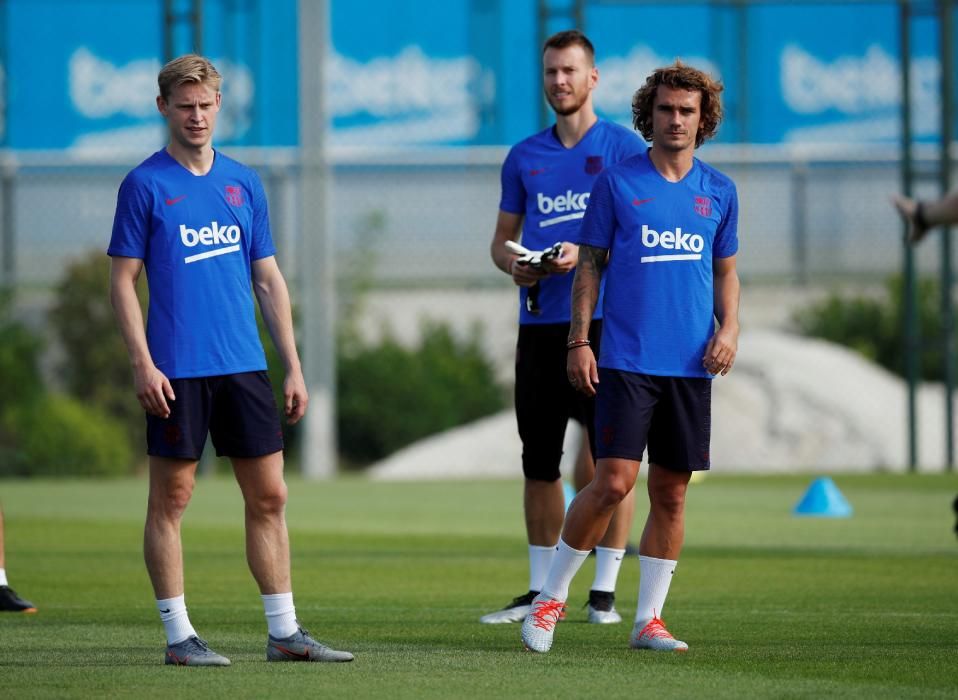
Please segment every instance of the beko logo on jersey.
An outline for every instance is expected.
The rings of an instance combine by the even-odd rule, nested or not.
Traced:
[[[686,251],[664,255],[643,256],[639,261],[643,263],[697,260],[701,259],[701,253],[704,248],[704,239],[702,235],[693,233],[684,233],[680,227],[676,227],[675,231],[664,231],[660,233],[643,224],[642,229],[642,243],[648,248],[659,248],[672,251]]]
[[[204,226],[197,229],[190,228],[183,224],[180,225],[180,235],[182,243],[188,248],[192,248],[200,244],[207,246],[214,245],[221,245],[222,247],[185,257],[184,262],[188,264],[196,261],[239,251],[240,247],[238,243],[241,236],[241,231],[238,225],[221,226],[214,220],[209,226]]]
[[[538,223],[540,227],[550,226],[561,222],[583,218],[590,195],[590,192],[576,193],[568,189],[566,193],[551,197],[542,193],[537,193],[537,204],[539,212],[544,215],[555,214],[559,215],[548,219],[544,219]]]

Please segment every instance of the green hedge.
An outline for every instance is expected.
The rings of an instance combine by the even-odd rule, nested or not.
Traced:
[[[860,295],[851,296],[834,293],[822,301],[796,313],[793,319],[800,333],[846,346],[902,377],[905,371],[905,351],[903,335],[904,301],[902,277],[896,276],[888,280],[881,294],[868,296]],[[928,381],[941,381],[943,377],[943,365],[940,338],[943,331],[940,312],[941,296],[939,281],[932,278],[920,278],[917,283],[917,323],[922,341],[919,357],[920,377]]]
[[[7,408],[0,418],[5,434],[16,436],[0,467],[0,474],[26,476],[117,476],[129,473],[133,458],[128,439],[123,430],[108,414],[96,407],[64,395],[44,394],[31,401]]]
[[[404,347],[389,335],[377,344],[368,347],[342,340],[338,365],[338,429],[341,454],[350,466],[359,466],[380,459],[420,438],[479,418],[501,410],[506,404],[506,394],[495,378],[493,365],[483,354],[479,341],[480,330],[477,326],[466,340],[458,340],[446,324],[431,322],[423,325],[420,343],[414,348]]]

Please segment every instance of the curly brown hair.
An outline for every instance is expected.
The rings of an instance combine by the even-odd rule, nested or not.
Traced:
[[[634,93],[632,104],[633,125],[636,131],[640,132],[646,141],[651,142],[653,135],[653,103],[659,86],[664,85],[673,89],[681,89],[701,92],[701,115],[699,127],[696,137],[696,148],[715,135],[723,116],[720,94],[724,88],[722,84],[704,72],[684,64],[678,59],[673,65],[656,69],[646,80],[645,84]]]

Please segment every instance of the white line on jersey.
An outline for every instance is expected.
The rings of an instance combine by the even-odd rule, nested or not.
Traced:
[[[667,262],[678,261],[701,260],[701,254],[680,254],[676,255],[645,256],[640,259],[641,264],[642,263]]]
[[[539,227],[546,227],[563,222],[571,220],[580,219],[584,217],[584,212],[578,212],[569,214],[561,216],[543,220],[539,222]]]
[[[187,264],[201,260],[239,251],[241,247],[238,245],[230,246],[209,251],[190,256],[184,258],[184,262]]]

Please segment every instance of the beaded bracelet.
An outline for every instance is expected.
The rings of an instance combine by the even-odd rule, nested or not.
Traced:
[[[572,349],[591,345],[591,341],[588,339],[579,339],[575,340],[571,340],[567,342],[567,349]]]

